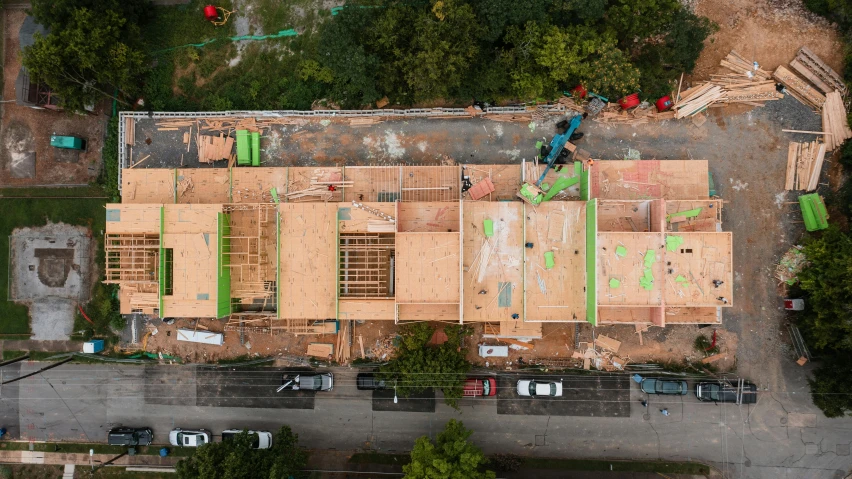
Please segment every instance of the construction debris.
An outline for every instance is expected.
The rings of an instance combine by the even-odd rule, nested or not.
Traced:
[[[611,351],[613,353],[617,353],[621,345],[621,342],[604,335],[599,335],[594,339],[595,345],[607,350]]]
[[[351,345],[349,344],[349,340],[351,325],[351,321],[342,320],[344,321],[340,321],[340,327],[338,334],[335,359],[338,364],[347,364],[351,356]]]
[[[789,285],[795,284],[798,280],[797,276],[808,264],[806,257],[801,246],[794,246],[784,254],[776,267],[775,274],[775,278]]]
[[[379,361],[387,360],[395,354],[396,348],[394,342],[397,335],[389,335],[384,338],[376,340],[375,345],[366,352],[366,356],[374,360],[381,360]]]
[[[797,190],[813,191],[818,187],[821,171],[826,151],[826,144],[816,141],[803,143],[791,142],[788,148],[788,154],[785,187],[786,191]]]
[[[200,163],[210,163],[214,161],[225,160],[230,160],[233,156],[234,139],[231,137],[226,137],[221,132],[219,136],[200,135],[196,135],[196,141],[198,149],[198,159]]]
[[[732,49],[731,52],[720,63],[720,65],[742,75],[759,80],[768,80],[771,78],[771,74],[767,71],[760,69],[759,64],[755,61],[749,61]]]

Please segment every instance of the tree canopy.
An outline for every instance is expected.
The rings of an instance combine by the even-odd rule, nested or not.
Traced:
[[[397,355],[385,365],[380,368],[380,376],[388,382],[394,384],[399,395],[405,397],[422,392],[428,389],[442,389],[447,403],[454,407],[462,396],[464,381],[471,365],[465,358],[465,354],[461,347],[462,337],[471,333],[468,328],[458,325],[447,326],[444,330],[448,338],[446,342],[437,346],[428,344],[436,330],[426,322],[403,326],[400,332],[400,343],[397,349]]]
[[[37,36],[34,44],[24,50],[23,62],[32,76],[46,84],[61,100],[63,107],[72,110],[82,110],[102,97],[112,97],[116,89],[128,96],[138,94],[141,76],[146,72],[147,57],[141,48],[140,23],[146,18],[139,6],[148,3],[137,0],[125,2],[116,0],[101,2],[93,0],[64,0],[57,2],[38,0],[33,3],[33,13],[37,21],[48,27],[50,31],[46,36]]]
[[[411,463],[402,467],[406,479],[493,479],[497,475],[492,471],[482,470],[487,461],[480,449],[468,441],[473,432],[466,429],[461,421],[451,419],[433,443],[427,436],[418,438],[411,452]]]
[[[209,443],[199,448],[191,457],[182,460],[176,465],[177,478],[182,479],[286,479],[298,475],[305,465],[307,457],[306,453],[298,447],[298,436],[285,425],[273,437],[272,448],[259,450],[251,448],[251,439],[245,431],[237,435],[230,441]]]

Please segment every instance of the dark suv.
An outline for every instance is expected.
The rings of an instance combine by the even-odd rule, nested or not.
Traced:
[[[356,378],[356,386],[358,390],[378,390],[385,389],[386,387],[385,381],[377,379],[374,374],[370,373],[359,373]]]
[[[108,434],[108,444],[120,446],[147,446],[151,444],[153,440],[153,431],[149,428],[141,428],[119,427],[110,430]]]
[[[715,382],[699,382],[695,387],[695,396],[701,401],[710,401],[718,403],[734,403],[737,401],[738,391],[736,386],[727,383],[713,381]],[[741,393],[741,404],[753,404],[757,402],[757,386],[750,382],[744,380]]]

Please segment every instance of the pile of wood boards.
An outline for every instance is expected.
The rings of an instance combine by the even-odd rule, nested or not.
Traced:
[[[822,109],[822,116],[823,132],[825,132],[824,141],[828,150],[832,150],[840,146],[843,142],[852,137],[852,130],[849,128],[846,111],[841,94],[836,91],[827,93],[825,102]]]
[[[196,140],[198,151],[198,158],[200,163],[209,163],[221,160],[230,160],[234,155],[233,151],[234,143],[234,138],[228,136],[226,138],[221,132],[219,136],[213,136],[197,134]]]
[[[351,325],[351,321],[344,321],[340,321],[340,328],[338,332],[335,359],[339,364],[347,364],[351,356],[351,346],[349,343]]]
[[[309,343],[306,354],[310,356],[330,361],[332,359],[334,351],[334,345],[330,343]]]
[[[638,107],[625,112],[617,103],[608,103],[592,120],[602,123],[616,123],[632,125],[636,125],[648,123],[651,121],[661,121],[675,118],[675,113],[672,111],[658,112],[655,107],[645,108]]]
[[[731,52],[720,63],[720,65],[742,75],[758,80],[768,80],[771,78],[771,74],[767,71],[761,69],[753,62],[746,59],[732,49]]]
[[[334,192],[328,188],[332,185],[336,190],[340,188],[352,187],[354,182],[341,180],[337,181],[320,181],[316,178],[311,178],[310,185],[303,189],[286,193],[285,196],[291,201],[295,200],[322,201],[331,201]]]
[[[383,122],[383,120],[377,117],[358,117],[350,119],[350,126],[354,127],[371,126]]]
[[[692,116],[716,104],[742,103],[754,106],[762,106],[765,101],[782,99],[783,95],[775,90],[774,82],[770,80],[761,80],[751,79],[741,74],[730,74],[726,75],[714,75],[710,81],[688,89],[682,92],[679,99],[674,106],[676,119]]]
[[[826,151],[826,144],[815,141],[802,143],[790,142],[788,150],[788,158],[786,176],[785,189],[789,191],[794,190],[800,190],[813,191],[818,187],[820,175]]]
[[[629,361],[629,358],[620,358],[617,355],[621,342],[603,335],[599,335],[595,339],[594,343],[580,342],[578,347],[572,354],[572,358],[583,360],[583,368],[589,370],[593,365],[596,369],[610,371],[623,370],[626,365]]]
[[[782,65],[777,68],[773,74],[773,78],[785,86],[787,92],[803,103],[816,109],[821,109],[826,100],[825,96],[807,82],[794,74]]]
[[[836,91],[842,96],[847,95],[847,88],[842,77],[820,59],[816,54],[804,46],[799,51],[795,59],[790,62],[790,67],[816,87],[821,91],[826,94]]]

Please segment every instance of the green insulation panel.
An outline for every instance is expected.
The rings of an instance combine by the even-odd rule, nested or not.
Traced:
[[[828,228],[828,214],[822,198],[816,193],[811,194],[801,195],[798,199],[807,231],[816,231]]]
[[[251,164],[251,159],[250,138],[248,130],[237,130],[236,134],[237,152],[237,164],[240,165],[246,166]]]
[[[217,276],[217,317],[221,318],[231,313],[231,300],[230,296],[231,286],[231,280],[229,264],[229,256],[224,253],[230,253],[230,239],[226,238],[230,233],[230,228],[227,215],[223,213],[218,213],[218,221]]]
[[[581,169],[579,177],[580,177],[580,194],[581,200],[585,201],[589,201],[591,199],[590,194],[590,190],[589,171],[587,170],[584,171]],[[579,167],[582,168],[582,165]]]
[[[483,221],[484,233],[486,237],[492,237],[494,234],[493,220],[489,219],[484,219]]]
[[[565,189],[570,187],[576,184],[580,181],[580,177],[560,177],[556,179],[553,185],[548,191],[546,195],[544,196],[543,201],[548,201],[552,198],[557,194]]]
[[[260,149],[260,136],[259,132],[251,132],[251,166],[260,166],[260,161],[259,157]]]
[[[548,269],[552,269],[555,265],[555,260],[553,251],[549,251],[544,253],[545,265],[545,269],[550,270]]]
[[[597,296],[596,287],[597,283],[596,274],[596,248],[597,226],[596,200],[587,201],[586,208],[586,268],[587,320],[592,326],[597,326]]]

